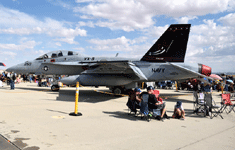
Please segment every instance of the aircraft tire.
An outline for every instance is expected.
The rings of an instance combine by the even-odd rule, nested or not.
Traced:
[[[116,87],[113,89],[113,93],[116,94],[122,94],[122,88],[120,87]]]
[[[51,88],[52,91],[59,91],[59,89],[60,89],[58,85],[52,85]]]

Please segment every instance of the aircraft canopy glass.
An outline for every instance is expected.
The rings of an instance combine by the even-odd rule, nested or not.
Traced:
[[[66,56],[81,55],[78,53],[73,51],[59,50],[57,51],[55,51],[47,53],[37,58],[36,59],[36,60],[40,60],[54,58],[65,56]]]

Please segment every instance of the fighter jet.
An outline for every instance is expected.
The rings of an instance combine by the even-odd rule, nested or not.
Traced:
[[[27,61],[24,63],[8,68],[7,71],[19,73],[59,75],[77,75],[72,77],[67,78],[69,82],[75,82],[79,81],[81,85],[88,86],[106,86],[111,88],[114,93],[120,93],[127,89],[135,87],[137,82],[152,82],[166,80],[176,80],[192,78],[203,78],[209,76],[211,73],[211,68],[199,63],[198,68],[194,68],[183,63],[184,61],[191,24],[172,24],[162,35],[140,60],[131,60],[126,58],[112,57],[85,57],[72,51],[58,51],[45,54],[32,61]]]

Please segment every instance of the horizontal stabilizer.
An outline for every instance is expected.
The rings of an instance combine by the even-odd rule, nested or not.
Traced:
[[[192,79],[193,77],[198,79],[202,78],[206,78],[212,80],[214,80],[212,78],[199,73],[189,69],[183,67],[178,65],[167,62],[168,63],[177,69],[178,69],[186,73],[187,74],[191,74],[192,75]]]

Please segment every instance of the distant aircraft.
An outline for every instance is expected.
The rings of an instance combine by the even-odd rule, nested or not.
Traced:
[[[140,60],[131,60],[126,58],[112,57],[84,57],[72,51],[59,51],[48,53],[32,61],[27,61],[24,63],[8,68],[7,71],[26,74],[26,73],[31,74],[58,75],[75,75],[77,76],[70,77],[68,81],[79,81],[81,85],[88,86],[106,86],[111,88],[114,93],[120,93],[127,89],[135,87],[137,82],[152,82],[164,80],[176,80],[192,78],[204,78],[211,74],[211,68],[200,63],[196,69],[184,64],[184,60],[187,47],[188,38],[191,25],[189,24],[172,24]]]
[[[6,66],[4,63],[0,62],[0,66]]]

